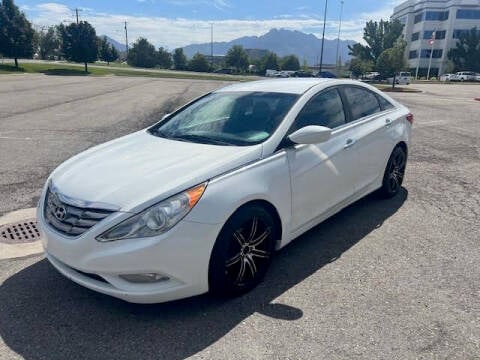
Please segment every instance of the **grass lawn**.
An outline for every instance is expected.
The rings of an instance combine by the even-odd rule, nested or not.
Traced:
[[[145,71],[132,70],[132,68],[119,66],[111,66],[101,65],[99,68],[98,65],[88,67],[88,73],[84,73],[83,66],[53,63],[20,63],[17,70],[13,64],[0,64],[0,74],[25,73],[42,73],[47,75],[68,76],[103,76],[107,75],[126,76],[154,77],[161,78],[192,79],[230,81],[249,81],[254,79],[247,76],[235,76],[215,75],[200,73],[195,73],[179,72],[168,70],[155,71],[143,70]]]

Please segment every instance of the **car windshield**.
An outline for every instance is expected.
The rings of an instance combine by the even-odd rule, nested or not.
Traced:
[[[148,130],[152,135],[175,140],[218,145],[245,146],[261,143],[270,137],[277,128],[286,114],[298,98],[298,95],[292,94],[268,92],[220,92],[209,94],[170,116]]]

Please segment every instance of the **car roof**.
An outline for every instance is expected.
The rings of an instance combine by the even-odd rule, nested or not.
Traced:
[[[244,91],[255,92],[274,92],[281,93],[302,94],[304,93],[314,86],[322,84],[330,84],[332,85],[340,81],[336,79],[316,78],[288,78],[284,79],[275,79],[246,82],[231,85],[218,90],[215,92],[240,92]]]

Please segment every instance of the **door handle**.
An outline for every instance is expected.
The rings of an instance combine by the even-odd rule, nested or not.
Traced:
[[[346,142],[345,146],[344,144],[344,149],[348,149],[353,146],[356,142],[356,140],[352,139],[348,139]]]
[[[392,125],[392,120],[390,119],[386,119],[385,122],[385,127],[388,127]]]

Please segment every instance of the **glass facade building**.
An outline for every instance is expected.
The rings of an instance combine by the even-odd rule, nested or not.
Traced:
[[[447,55],[449,50],[455,47],[460,37],[476,27],[480,35],[480,0],[407,0],[395,7],[392,19],[399,19],[404,25],[404,38],[407,42],[406,56],[412,73],[426,76],[431,54],[432,62],[431,75],[442,75],[448,63]],[[471,69],[462,69],[466,72]]]

